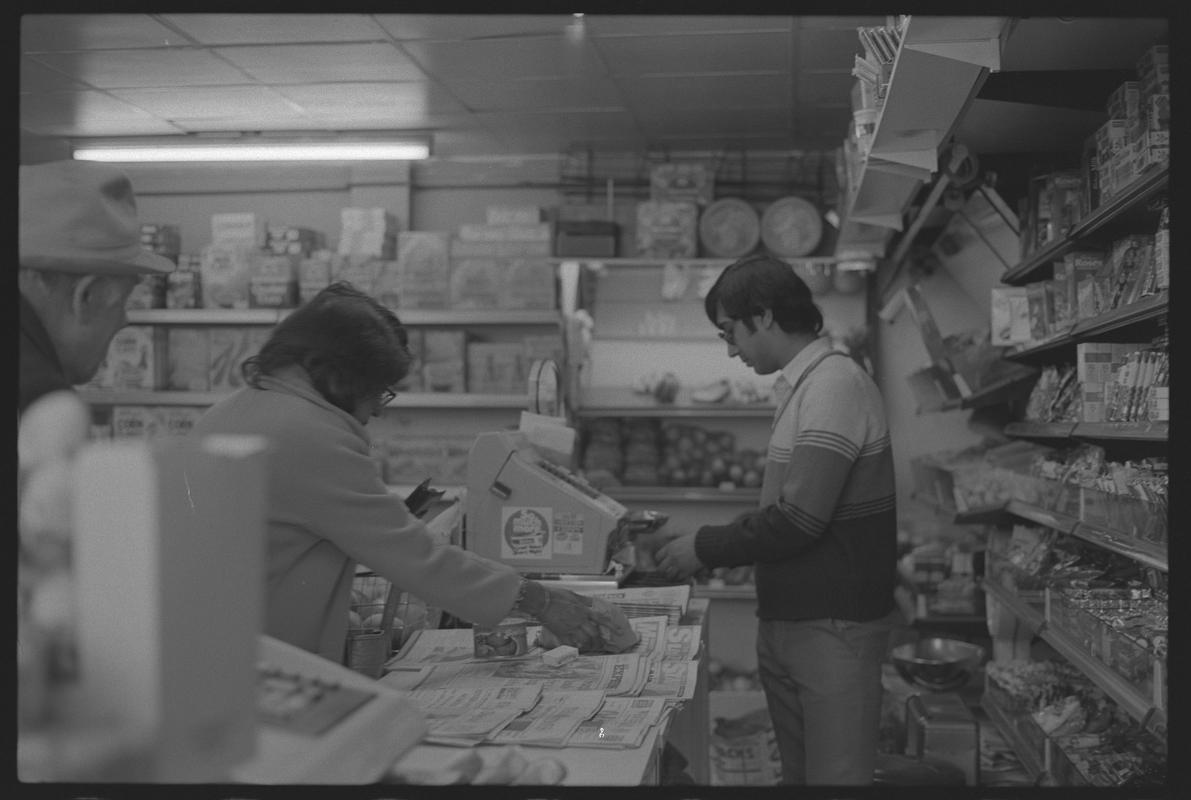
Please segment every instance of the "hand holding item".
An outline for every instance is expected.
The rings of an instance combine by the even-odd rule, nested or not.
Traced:
[[[581,653],[602,652],[622,652],[636,644],[639,638],[620,608],[601,598],[585,597],[569,590],[534,581],[526,581],[524,600],[519,607],[539,620],[543,627],[538,643],[548,649],[565,644],[577,648]]]
[[[672,541],[684,535],[682,531],[674,529],[668,525],[664,525],[652,532],[635,534],[632,540],[636,548],[638,560],[638,567],[645,569],[652,569],[656,567],[658,560],[658,551]]]
[[[691,533],[674,539],[665,545],[656,552],[655,557],[658,567],[658,572],[668,578],[676,580],[685,580],[705,567],[697,557],[695,547],[695,534]]]

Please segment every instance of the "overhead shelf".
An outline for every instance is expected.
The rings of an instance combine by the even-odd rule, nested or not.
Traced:
[[[892,231],[902,231],[904,212],[918,190],[938,168],[939,150],[948,139],[965,108],[978,89],[988,69],[999,68],[1000,39],[1006,27],[1007,17],[911,17],[907,23],[869,150],[853,191],[844,204],[836,252],[863,251],[881,257]]]
[[[1064,422],[1012,422],[1005,426],[1004,433],[1008,436],[1026,438],[1061,439],[1069,439],[1076,426],[1076,423]]]
[[[996,704],[985,695],[981,699],[981,707],[1002,737],[1009,745],[1027,773],[1037,786],[1049,776],[1044,761],[1026,739],[1019,733],[1015,724]]]
[[[397,313],[403,324],[411,326],[436,325],[462,327],[480,325],[559,325],[561,312],[554,310],[528,310],[398,309]],[[134,309],[127,312],[128,324],[205,325],[273,325],[292,313],[295,309]]]
[[[1057,334],[1043,341],[1024,345],[1020,349],[1006,353],[1005,358],[1016,361],[1031,361],[1041,356],[1050,356],[1060,349],[1088,341],[1099,341],[1104,337],[1122,334],[1137,326],[1157,323],[1169,313],[1169,291],[1164,291],[1099,315],[1076,322],[1065,332]]]
[[[666,404],[658,402],[651,394],[638,393],[627,387],[590,387],[581,391],[579,404],[574,413],[579,417],[659,417],[668,418],[685,417],[708,418],[771,418],[776,410],[774,405],[767,403],[748,404],[728,403],[698,403],[693,401],[689,390],[680,389],[674,403]]]
[[[981,582],[981,587],[987,597],[993,598],[1004,606],[1012,615],[1023,623],[1033,635],[1038,635],[1046,626],[1045,614],[1042,609],[1034,607],[1024,601],[1010,590],[997,584],[986,577]]]
[[[1012,437],[1040,439],[1088,439],[1106,441],[1152,442],[1159,443],[1167,443],[1169,436],[1169,422],[1108,422],[1102,423],[1080,422],[1038,422],[1022,421],[1009,423],[1004,430],[1005,434]]]
[[[387,405],[391,408],[440,408],[449,409],[514,408],[529,409],[528,395],[469,394],[465,393],[410,393],[400,394]],[[138,405],[209,406],[227,396],[227,393],[213,392],[185,392],[138,390],[134,391],[112,390],[84,390],[79,393],[86,402],[99,405]]]
[[[1115,531],[1103,526],[1061,513],[1050,511],[1029,503],[1014,499],[1006,503],[1005,510],[1010,514],[1078,538],[1104,549],[1165,572],[1169,571],[1167,549],[1164,545],[1143,540],[1123,531]]]

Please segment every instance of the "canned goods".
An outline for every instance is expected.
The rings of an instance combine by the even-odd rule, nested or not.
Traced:
[[[512,658],[526,655],[529,649],[527,637],[527,623],[522,619],[507,618],[494,626],[488,627],[477,626],[473,628],[475,657],[488,659],[497,658]]]

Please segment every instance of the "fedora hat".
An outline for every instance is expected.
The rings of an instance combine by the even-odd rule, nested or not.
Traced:
[[[172,272],[175,267],[173,262],[142,247],[135,199],[130,181],[121,170],[105,165],[78,161],[57,161],[43,164],[20,166],[19,207],[19,261],[21,267],[80,273],[127,274],[146,274]]]

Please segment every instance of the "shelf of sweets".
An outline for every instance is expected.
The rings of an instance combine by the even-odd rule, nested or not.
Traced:
[[[1013,499],[1006,504],[1005,511],[1017,517],[1075,537],[1104,549],[1165,572],[1170,571],[1166,545],[1144,540],[1125,532],[1113,530],[1107,526],[1087,521],[1071,515],[1046,509],[1035,504]]]
[[[388,408],[438,408],[447,409],[511,408],[524,409],[529,407],[528,395],[512,395],[468,393],[410,393],[399,395],[388,404]],[[138,390],[96,390],[82,390],[79,395],[86,403],[101,405],[144,405],[209,406],[227,396],[227,393]]]
[[[1164,290],[1156,294],[1141,298],[1135,302],[1074,323],[1066,330],[1040,341],[1027,343],[1005,353],[1006,358],[1017,361],[1035,360],[1041,357],[1053,357],[1056,352],[1082,342],[1098,341],[1105,336],[1124,332],[1136,326],[1155,323],[1167,315],[1169,307],[1169,292]]]
[[[1040,278],[1038,274],[1049,268],[1052,262],[1061,258],[1078,247],[1091,237],[1108,229],[1122,216],[1138,208],[1166,189],[1169,183],[1169,167],[1162,166],[1137,178],[1132,184],[1093,211],[1073,227],[1065,237],[1048,243],[1002,275],[1001,282],[1010,285],[1021,285]]]
[[[395,309],[403,325],[416,326],[537,325],[559,325],[561,312],[553,310],[531,310]],[[200,308],[196,309],[130,309],[127,314],[129,324],[198,325],[274,325],[295,309],[222,309]]]
[[[1141,442],[1167,442],[1169,435],[1169,421],[1107,422],[1034,422],[1029,420],[1009,423],[1004,429],[1005,435],[1020,438],[1074,440],[1086,439],[1097,440],[1115,440]]]
[[[1039,786],[1047,783],[1050,776],[1045,767],[1045,754],[1039,754],[1036,748],[1031,746],[1031,740],[1020,732],[1019,727],[1024,724],[1033,724],[1031,719],[1027,716],[1014,719],[986,694],[981,696],[980,707],[1005,741],[1010,746],[1031,779]]]
[[[572,263],[590,264],[594,266],[656,268],[671,264],[692,266],[715,267],[723,267],[734,262],[736,258],[687,257],[618,256],[614,257],[592,256],[554,256],[545,260],[555,264]],[[830,255],[800,257],[782,256],[781,260],[794,265],[812,265],[836,262],[836,258]]]
[[[1024,623],[1033,635],[1038,635],[1047,625],[1044,608],[1040,606],[1035,607],[1017,595],[1014,590],[1005,587],[996,582],[995,578],[987,575],[981,582],[981,587],[987,598],[993,598],[1006,608],[1014,617]]]

